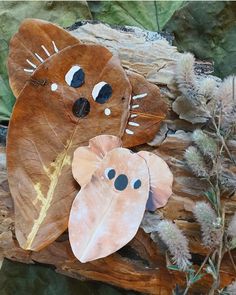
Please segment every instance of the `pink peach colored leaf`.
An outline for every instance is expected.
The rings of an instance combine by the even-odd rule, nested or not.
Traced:
[[[165,161],[161,158],[153,153],[145,151],[141,151],[137,153],[145,160],[149,169],[150,181],[150,191],[148,201],[146,207],[147,210],[154,211],[158,208],[165,206],[168,201],[169,197],[171,196],[172,192],[173,175]]]
[[[107,256],[118,250],[129,242],[135,235],[143,217],[149,192],[149,172],[145,160],[138,155],[130,152],[129,150],[121,148],[116,148],[107,153],[97,169],[92,176],[91,181],[83,187],[74,200],[70,214],[69,223],[69,236],[70,242],[74,255],[82,262],[86,262]]]

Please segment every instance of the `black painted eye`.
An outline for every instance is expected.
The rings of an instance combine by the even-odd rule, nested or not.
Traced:
[[[112,93],[112,87],[107,83],[103,81],[95,85],[92,92],[92,96],[95,101],[100,104],[103,104],[111,97]]]
[[[133,189],[137,189],[141,187],[141,183],[140,179],[133,179],[131,182],[131,186]]]
[[[122,191],[127,187],[128,183],[128,179],[126,175],[124,174],[120,174],[116,179],[114,183],[115,188],[120,191]]]
[[[90,111],[90,105],[89,101],[85,98],[78,98],[74,103],[72,109],[73,114],[77,117],[82,118],[88,115]]]
[[[74,66],[72,66],[70,70],[69,70],[65,76],[65,80],[68,85],[72,87],[77,88],[81,86],[84,82],[85,75],[83,69],[79,67],[81,66],[76,65]]]
[[[108,168],[105,170],[105,174],[106,178],[110,180],[114,178],[116,173],[114,169],[112,168]]]

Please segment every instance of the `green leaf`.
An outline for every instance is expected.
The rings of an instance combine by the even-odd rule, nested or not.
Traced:
[[[88,1],[88,4],[94,19],[96,19],[110,24],[135,26],[155,31],[162,30],[167,21],[171,18],[173,14],[177,9],[183,5],[183,1],[172,1],[174,2],[166,1],[102,1]]]
[[[209,261],[209,265],[207,266],[206,271],[209,275],[210,273],[214,279],[217,280],[218,274],[217,276],[217,271],[214,264],[211,259],[210,257],[208,260]]]
[[[11,90],[9,86],[6,65],[6,60],[8,52],[8,47],[7,43],[3,40],[0,40],[0,107],[0,121],[8,121],[10,117],[11,113],[11,110],[14,103],[15,99]]]
[[[0,121],[8,121],[11,115],[11,111],[14,104],[15,99],[13,94],[10,89],[7,79],[3,79],[1,75],[0,76],[0,102],[1,106],[0,111]]]
[[[217,206],[217,200],[215,192],[212,190],[210,190],[206,192],[205,195],[211,204],[215,207]]]
[[[193,53],[200,59],[213,60],[216,74],[222,77],[232,74],[236,72],[235,53],[236,55],[236,43],[235,39],[236,33],[235,18],[236,2],[232,1],[188,1],[175,12],[164,28],[175,35],[175,43],[180,51],[189,51]]]
[[[233,295],[231,294],[225,290],[221,290],[223,291],[220,291],[219,295]]]
[[[200,274],[196,275],[192,278],[191,283],[192,284],[196,283],[198,281],[203,277],[204,277],[205,274]]]
[[[177,271],[181,271],[179,267],[176,265],[168,265],[167,268],[171,270]]]

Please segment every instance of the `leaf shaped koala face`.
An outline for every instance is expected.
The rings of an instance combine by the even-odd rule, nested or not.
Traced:
[[[7,148],[9,183],[15,206],[16,235],[21,247],[25,249],[38,250],[44,247],[53,241],[67,228],[69,212],[72,201],[78,190],[78,187],[73,179],[71,171],[71,158],[75,148],[88,143],[89,139],[98,134],[105,133],[122,136],[128,118],[131,87],[128,79],[118,60],[104,47],[94,45],[84,45],[77,43],[52,55],[38,66],[33,73],[28,73],[29,77],[23,89],[18,97],[10,123]],[[101,80],[112,86],[112,93],[108,95],[103,85],[97,92],[99,100],[106,98],[106,102],[101,104],[94,100],[93,95],[94,88]],[[25,75],[24,66],[17,69]],[[46,79],[47,83],[35,83]],[[55,38],[53,43],[58,44]],[[20,84],[15,84],[17,89]]]
[[[85,146],[77,148],[74,153],[72,164],[72,170],[73,176],[82,187],[90,181],[93,174],[100,164],[106,154],[113,149],[121,146],[121,142],[118,137],[109,135],[99,135],[89,141],[89,146],[85,147]],[[150,211],[154,211],[158,208],[165,206],[172,193],[173,175],[170,169],[165,161],[154,153],[143,151],[136,153],[145,160],[149,173],[150,184],[149,197],[145,208]],[[139,179],[133,179],[131,185],[135,189],[142,185]],[[108,178],[115,176],[115,170],[112,168],[107,168],[106,172]]]
[[[104,257],[118,250],[130,241],[137,232],[143,216],[149,192],[149,172],[145,160],[141,157],[126,149],[120,148],[115,148],[107,153],[97,169],[92,176],[91,181],[81,189],[74,201],[72,207],[69,220],[69,237],[72,249],[74,254],[81,262],[85,262]]]

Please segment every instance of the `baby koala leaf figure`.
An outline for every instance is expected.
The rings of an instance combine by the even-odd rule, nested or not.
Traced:
[[[89,141],[89,146],[85,147],[80,147],[75,150],[72,165],[72,171],[74,178],[78,181],[81,186],[81,190],[77,195],[72,205],[69,220],[69,238],[73,253],[82,262],[87,262],[110,255],[128,243],[136,234],[144,215],[145,209],[152,210],[164,206],[167,202],[172,192],[172,188],[173,176],[167,164],[159,157],[152,153],[144,152],[134,153],[127,149],[121,147],[121,142],[118,137],[110,135],[102,135],[94,138]]]
[[[38,19],[26,19],[21,23],[18,32],[11,38],[8,62],[9,81],[16,100],[8,131],[7,152],[8,179],[11,193],[14,201],[16,237],[21,247],[27,250],[38,251],[51,243],[67,229],[71,204],[79,190],[79,186],[72,176],[71,165],[74,150],[78,147],[87,145],[90,139],[101,134],[110,134],[118,137],[123,143],[124,147],[132,147],[152,140],[159,128],[161,122],[166,116],[168,106],[161,96],[159,88],[145,80],[142,76],[124,70],[118,57],[113,55],[107,48],[99,45],[83,43],[66,31],[55,25]],[[93,169],[89,166],[84,169]],[[101,153],[95,157],[101,157]]]

